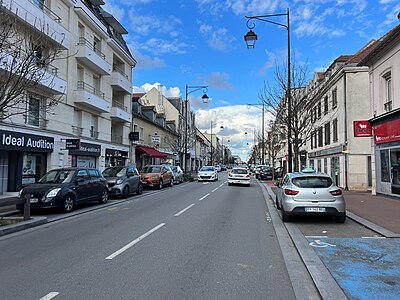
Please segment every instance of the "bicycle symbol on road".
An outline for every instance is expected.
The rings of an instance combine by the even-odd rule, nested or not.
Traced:
[[[336,247],[336,245],[331,244],[324,242],[323,242],[320,240],[315,240],[309,243],[310,246],[323,248],[324,247]]]

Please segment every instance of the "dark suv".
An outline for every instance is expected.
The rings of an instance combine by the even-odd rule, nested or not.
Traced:
[[[91,168],[63,168],[51,170],[44,175],[39,181],[24,188],[19,193],[19,197],[22,198],[28,193],[30,194],[30,204],[32,209],[39,208],[58,208],[65,212],[71,212],[76,204],[91,201],[97,201],[101,204],[107,203],[108,199],[108,188],[106,180],[99,170]],[[24,206],[17,206],[18,209],[22,210]]]

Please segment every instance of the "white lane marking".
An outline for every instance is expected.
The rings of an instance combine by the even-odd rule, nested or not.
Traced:
[[[219,189],[218,187],[214,189],[211,191],[214,192]]]
[[[386,239],[386,237],[372,236],[370,237],[362,237],[360,238],[367,239]]]
[[[202,201],[203,200],[211,194],[209,193],[207,194],[198,200],[198,201]]]
[[[266,213],[267,221],[269,222],[273,221],[272,220],[269,214],[268,213],[267,211]]]
[[[125,251],[130,248],[143,239],[159,229],[166,225],[166,223],[162,223],[147,232],[138,238],[128,244],[115,252],[106,258],[108,260],[110,260],[114,258]]]
[[[57,296],[58,295],[60,294],[57,292],[52,292],[43,297],[38,300],[49,300]]]
[[[195,205],[196,204],[192,204],[190,205],[184,209],[174,215],[176,217],[177,217],[189,209]]]
[[[219,187],[221,187],[225,184],[223,182]]]

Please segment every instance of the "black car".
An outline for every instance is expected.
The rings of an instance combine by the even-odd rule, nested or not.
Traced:
[[[19,193],[19,197],[22,198],[28,193],[30,194],[30,205],[32,209],[41,208],[58,208],[65,212],[71,212],[78,203],[93,201],[97,201],[101,204],[108,203],[108,189],[107,182],[99,170],[91,168],[64,168],[60,169],[55,169],[48,172],[36,183],[30,185],[22,189]],[[18,209],[22,210],[24,206],[17,206]]]
[[[272,180],[273,178],[273,173],[274,169],[271,167],[262,167],[259,171],[259,179],[264,180]]]
[[[108,184],[109,190],[110,195],[122,196],[123,198],[127,198],[129,194],[134,193],[141,195],[143,192],[143,187],[138,170],[133,166],[121,167],[123,166],[107,167],[102,173],[106,179]]]

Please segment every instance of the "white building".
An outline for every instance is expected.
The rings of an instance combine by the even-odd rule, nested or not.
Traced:
[[[123,38],[127,31],[113,16],[102,9],[103,0],[75,0],[36,1],[22,0],[18,1],[4,0],[1,4],[1,11],[9,13],[15,21],[15,25],[19,34],[34,43],[46,43],[46,47],[32,47],[26,42],[25,57],[33,57],[37,69],[39,61],[45,75],[37,85],[22,92],[25,101],[17,107],[12,108],[6,112],[23,112],[0,121],[0,193],[7,191],[18,191],[22,186],[37,181],[48,169],[70,166],[93,166],[102,170],[109,165],[127,165],[130,149],[128,136],[130,131],[132,80],[131,70],[137,63],[130,53]],[[5,48],[0,48],[2,61],[8,61],[0,66],[1,71],[0,81],[4,81],[14,70],[10,68],[13,59]],[[58,54],[52,62],[51,66],[40,60],[46,53],[53,50]],[[51,102],[59,103],[49,111],[48,107]]]

